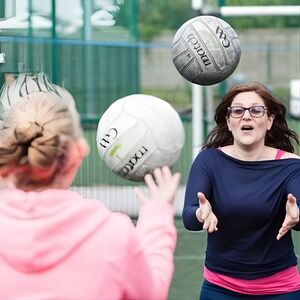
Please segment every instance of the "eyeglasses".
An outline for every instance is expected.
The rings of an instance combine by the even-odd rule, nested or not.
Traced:
[[[231,106],[233,107],[228,107],[228,113],[231,117],[236,118],[240,118],[244,116],[246,110],[248,110],[251,116],[255,118],[262,118],[267,110],[267,108],[263,106],[253,106],[246,108],[247,107],[237,106]]]

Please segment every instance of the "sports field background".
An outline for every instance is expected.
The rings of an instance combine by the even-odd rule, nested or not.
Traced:
[[[175,221],[178,234],[178,240],[175,255],[175,270],[171,287],[168,300],[195,300],[199,299],[199,294],[200,288],[203,278],[203,265],[206,243],[206,232],[190,232],[185,229],[182,224],[182,220],[176,217]]]
[[[177,5],[190,5],[190,1],[182,0],[141,0],[111,1],[121,3],[117,14],[113,15],[117,23],[113,26],[100,26],[93,24],[88,16],[95,15],[102,1],[92,0],[29,0],[2,0],[0,4],[0,14],[3,15],[9,3],[18,3],[17,10],[24,9],[28,17],[11,28],[0,29],[0,52],[5,54],[5,63],[0,63],[0,84],[4,83],[5,74],[24,72],[45,72],[52,81],[67,88],[73,95],[80,114],[86,137],[90,145],[91,151],[81,167],[72,187],[87,197],[102,200],[114,211],[122,211],[136,218],[139,205],[134,198],[132,188],[136,184],[120,178],[111,172],[97,154],[96,135],[97,124],[101,115],[110,104],[121,97],[134,93],[144,93],[159,97],[171,103],[181,115],[186,133],[186,142],[180,157],[173,170],[182,172],[181,186],[175,204],[178,241],[175,256],[175,271],[169,296],[169,300],[197,300],[202,279],[203,259],[205,254],[206,240],[206,232],[189,232],[184,229],[180,218],[184,189],[192,159],[192,91],[191,84],[182,78],[175,69],[171,56],[171,45],[175,30],[196,12],[185,13],[186,7],[175,13],[171,10]],[[284,25],[286,20],[295,22],[293,26],[255,28],[251,27],[235,28],[240,39],[242,52],[241,60],[235,72],[226,81],[204,89],[205,96],[212,91],[214,107],[218,104],[227,88],[233,84],[251,81],[259,81],[268,85],[279,99],[289,107],[291,80],[300,79],[299,17],[281,19]],[[214,124],[208,113],[208,98],[204,98],[204,120],[202,125],[204,137]],[[288,122],[291,128],[300,134],[300,120],[289,118]],[[296,253],[300,256],[300,232],[294,232]],[[157,22],[157,13],[169,24],[173,22],[177,26],[165,29],[164,24]],[[204,3],[226,4],[239,1],[215,0],[203,0]],[[281,1],[286,5],[299,5],[299,0]],[[263,18],[255,21],[272,24],[274,18]],[[148,22],[147,27],[140,26],[139,16]],[[36,22],[36,17],[44,21],[42,28]],[[141,40],[146,32],[154,38]],[[268,5],[280,3],[269,0]],[[153,34],[158,29],[161,34],[154,36]],[[243,5],[249,1],[240,1]],[[260,1],[252,0],[253,4]]]

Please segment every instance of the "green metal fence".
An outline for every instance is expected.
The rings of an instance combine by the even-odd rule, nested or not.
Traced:
[[[50,77],[51,81],[63,86],[70,91],[76,101],[77,107],[82,117],[85,126],[97,119],[111,103],[117,99],[133,93],[139,93],[140,88],[139,77],[139,52],[137,48],[124,45],[110,43],[110,45],[101,42],[93,43],[63,40],[34,39],[30,39],[19,37],[2,37],[1,49],[6,55],[6,63],[0,66],[1,82],[1,86],[4,82],[4,74],[21,72],[32,73],[44,72]]]

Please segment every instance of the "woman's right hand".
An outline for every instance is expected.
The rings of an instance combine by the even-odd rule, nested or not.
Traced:
[[[214,213],[213,213],[211,205],[203,193],[199,192],[197,194],[199,201],[199,207],[196,211],[196,216],[199,221],[199,222],[203,223],[203,230],[207,230],[210,234],[211,233],[218,230],[217,226],[218,220]]]

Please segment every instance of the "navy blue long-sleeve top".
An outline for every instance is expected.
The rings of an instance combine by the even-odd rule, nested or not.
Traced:
[[[292,158],[276,160],[254,161],[244,161],[236,159],[215,148],[203,149],[195,159],[191,168],[186,188],[184,206],[182,215],[184,226],[189,230],[195,231],[202,230],[202,225],[196,217],[196,211],[199,206],[197,192],[203,192],[210,203],[213,211],[218,219],[218,231],[208,234],[206,251],[205,266],[212,271],[225,275],[243,279],[255,279],[270,275],[289,267],[297,264],[297,258],[294,252],[291,230],[278,241],[276,237],[286,215],[287,194],[292,193],[297,199],[298,208],[300,205],[300,159]],[[299,222],[293,229],[300,230]]]

